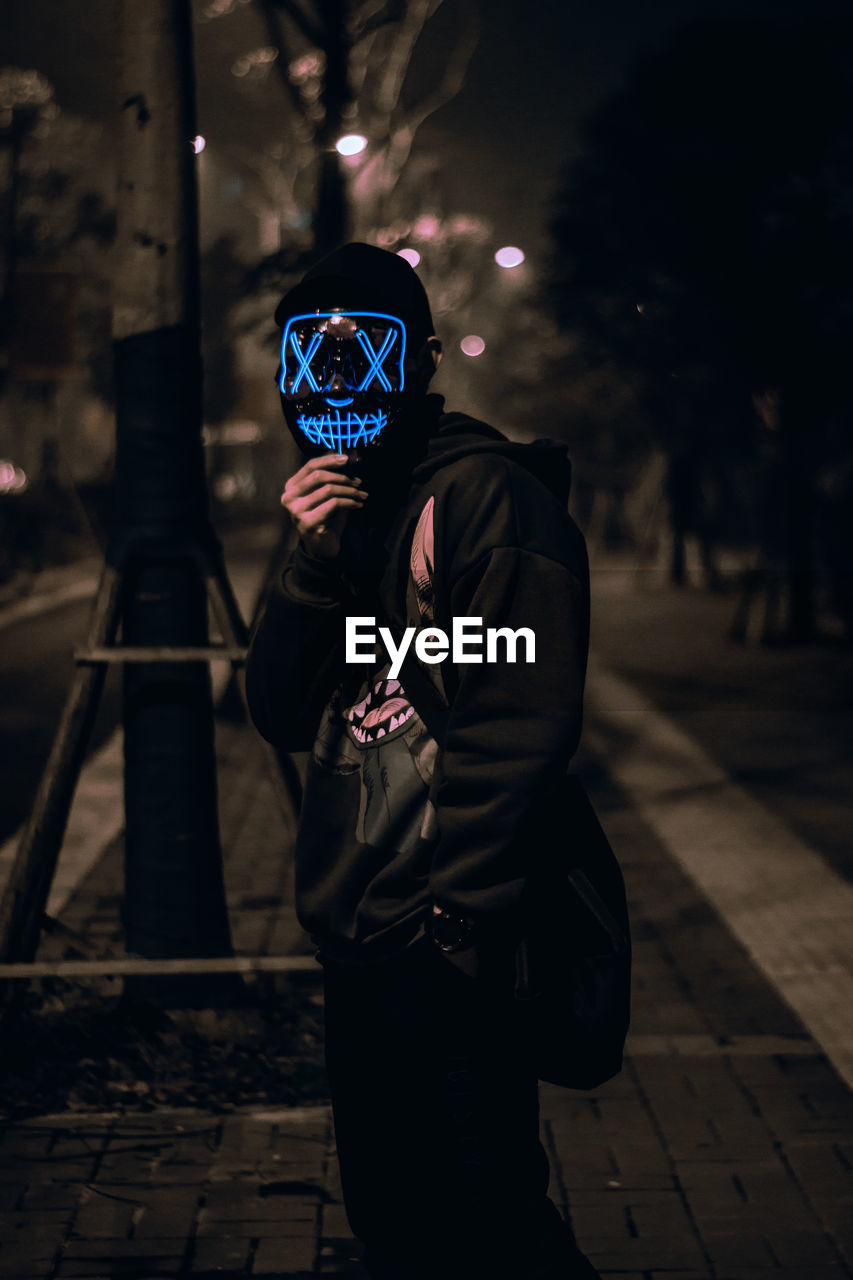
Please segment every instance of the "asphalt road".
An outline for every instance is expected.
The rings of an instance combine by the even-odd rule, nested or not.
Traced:
[[[83,644],[89,622],[91,596],[67,600],[60,595],[26,602],[39,610],[33,616],[17,618],[0,626],[0,746],[0,843],[15,833],[29,815],[74,674],[73,652]],[[268,527],[240,531],[224,538],[229,576],[246,618],[251,608],[253,593],[275,540],[276,528]],[[120,669],[112,668],[108,673],[88,754],[92,754],[113,734],[121,719],[122,683]],[[80,569],[80,576],[95,580],[98,568],[88,563]]]
[[[85,638],[90,608],[89,600],[77,600],[50,608],[36,616],[13,623],[0,631],[0,698],[3,708],[0,730],[0,843],[14,833],[29,814],[74,674],[73,652]],[[108,676],[90,749],[94,750],[106,740],[119,722],[121,711],[121,678],[118,670],[111,671]]]

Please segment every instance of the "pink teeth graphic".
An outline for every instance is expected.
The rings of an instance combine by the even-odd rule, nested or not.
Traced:
[[[393,716],[401,714],[410,706],[404,698],[397,697],[386,700],[378,706],[373,708],[364,718],[363,723],[364,729],[371,729]]]
[[[359,744],[368,745],[393,732],[407,722],[414,713],[414,709],[407,699],[400,681],[381,678],[361,701],[346,711],[346,718],[350,725],[353,737]]]

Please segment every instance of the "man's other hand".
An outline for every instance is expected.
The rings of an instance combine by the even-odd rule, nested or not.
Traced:
[[[343,470],[348,460],[346,454],[329,454],[308,460],[288,481],[280,500],[293,522],[308,553],[322,559],[332,559],[340,553],[342,534],[350,511],[361,509],[367,496],[359,478],[346,475]]]

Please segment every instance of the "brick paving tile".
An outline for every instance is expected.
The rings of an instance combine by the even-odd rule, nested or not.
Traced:
[[[716,1280],[846,1280],[848,1274],[845,1269],[817,1265],[813,1267],[778,1268],[772,1265],[761,1268],[733,1266],[718,1271]]]
[[[24,1192],[22,1179],[19,1174],[17,1178],[4,1183],[0,1181],[0,1211],[6,1212],[15,1210],[21,1203]],[[44,1207],[55,1207],[50,1204]]]
[[[0,1253],[0,1262],[8,1270],[14,1273],[15,1265],[22,1260],[31,1258],[39,1260],[54,1258],[63,1246],[65,1234],[47,1235],[34,1231],[16,1240],[5,1243]]]
[[[209,1271],[214,1272],[219,1270],[239,1272],[247,1267],[252,1250],[252,1241],[250,1237],[234,1234],[224,1235],[214,1238],[195,1240],[190,1269],[192,1275]]]
[[[827,1144],[821,1142],[814,1145],[788,1143],[785,1147],[786,1156],[798,1180],[806,1186],[814,1184],[821,1186],[821,1196],[824,1203],[847,1205],[853,1218],[853,1169],[843,1149],[837,1143]]]
[[[213,1238],[223,1234],[223,1229],[234,1232],[239,1228],[242,1233],[255,1237],[267,1236],[274,1238],[289,1236],[295,1237],[316,1232],[317,1216],[317,1207],[303,1215],[259,1218],[249,1210],[242,1216],[230,1220],[207,1218],[201,1213],[196,1233],[198,1238]]]
[[[813,1230],[792,1231],[784,1218],[780,1217],[776,1228],[769,1231],[767,1235],[767,1243],[773,1255],[781,1267],[832,1266],[840,1265],[837,1251],[829,1239],[821,1236]]]
[[[652,1268],[651,1270],[640,1273],[634,1273],[610,1272],[614,1277],[618,1276],[618,1280],[641,1280],[708,1280],[710,1273],[707,1268],[686,1270],[672,1269],[663,1270]]]
[[[38,1162],[49,1159],[55,1136],[49,1131],[29,1131],[10,1125],[0,1141],[0,1181],[12,1181],[29,1167],[36,1167]]]
[[[853,1215],[848,1209],[843,1219],[835,1220],[828,1219],[826,1225],[839,1252],[840,1257],[853,1275]]]
[[[17,1210],[0,1212],[0,1242],[18,1238],[24,1233],[40,1232],[47,1233],[64,1231],[73,1219],[75,1211],[74,1207],[64,1208],[32,1208],[28,1207]]]
[[[20,1189],[16,1197],[16,1207],[20,1206],[21,1210],[29,1214],[39,1211],[74,1211],[79,1204],[84,1189],[77,1183],[33,1181]]]
[[[149,1262],[152,1267],[156,1264],[164,1267],[168,1264],[173,1268],[179,1266],[186,1249],[186,1241],[174,1238],[128,1239],[104,1239],[69,1240],[63,1248],[63,1261],[100,1260],[134,1260],[138,1268]]]
[[[310,1272],[314,1265],[317,1247],[316,1239],[312,1236],[289,1239],[285,1241],[273,1238],[262,1238],[257,1246],[252,1263],[252,1275],[261,1275],[266,1276],[281,1275],[294,1269]]]
[[[343,1203],[331,1203],[323,1206],[321,1212],[321,1238],[324,1242],[335,1239],[342,1240],[349,1240],[351,1249],[357,1247],[352,1239]]]
[[[42,1280],[46,1277],[52,1275],[55,1269],[55,1262],[57,1251],[47,1256],[27,1250],[12,1255],[0,1254],[0,1279],[5,1280]]]
[[[605,1276],[611,1273],[621,1276],[624,1271],[659,1271],[668,1275],[673,1270],[697,1270],[702,1274],[713,1274],[701,1270],[704,1260],[699,1251],[667,1249],[665,1242],[650,1248],[636,1241],[618,1241],[614,1246],[604,1246],[598,1249],[591,1247],[579,1236],[579,1244],[595,1267]]]
[[[360,1265],[360,1252],[348,1232],[342,1236],[324,1235],[320,1255],[320,1266],[321,1274],[330,1274],[351,1275],[363,1280],[364,1273]]]
[[[135,1215],[133,1223],[133,1237],[141,1239],[165,1238],[178,1239],[186,1239],[193,1227],[197,1214],[198,1194],[192,1204],[172,1209],[162,1207],[152,1210],[146,1207],[142,1209]]]
[[[24,1162],[16,1161],[4,1170],[7,1175],[7,1184],[16,1186],[19,1191],[36,1175],[41,1180],[50,1180],[80,1187],[92,1179],[97,1167],[97,1158],[83,1162],[68,1160],[58,1160],[48,1155],[44,1160],[37,1162],[30,1160]]]
[[[92,1240],[98,1238],[113,1239],[130,1238],[137,1210],[141,1207],[142,1201],[132,1201],[126,1198],[118,1199],[111,1196],[92,1192],[90,1199],[82,1206],[75,1220],[73,1234],[76,1238]]]
[[[177,1274],[175,1261],[140,1265],[137,1259],[92,1259],[71,1259],[61,1262],[55,1274],[57,1280],[119,1280],[122,1276],[130,1280],[163,1280],[163,1276],[170,1277]]]

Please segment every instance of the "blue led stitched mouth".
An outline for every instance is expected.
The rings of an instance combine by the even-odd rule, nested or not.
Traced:
[[[370,443],[377,437],[388,421],[387,413],[380,410],[364,414],[352,412],[344,414],[336,412],[317,415],[300,414],[297,419],[297,426],[312,443],[331,450],[340,450]]]

